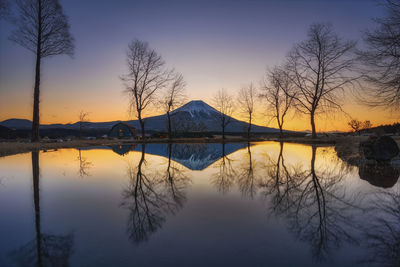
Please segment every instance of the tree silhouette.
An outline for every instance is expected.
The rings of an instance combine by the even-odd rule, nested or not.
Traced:
[[[246,115],[248,119],[247,137],[249,140],[250,136],[252,123],[254,116],[255,112],[255,108],[257,97],[258,91],[257,93],[257,89],[251,82],[250,84],[246,86],[241,88],[238,93],[237,101],[241,109],[242,113]]]
[[[224,142],[225,139],[225,134],[226,128],[229,124],[231,121],[231,116],[233,112],[233,100],[232,96],[227,93],[225,89],[220,89],[216,94],[213,99],[213,103],[218,112],[218,114],[216,117],[217,122],[220,124],[222,133],[222,138]]]
[[[182,207],[184,200],[183,188],[177,184],[173,176],[174,172],[169,165],[168,175],[171,175],[166,182],[157,172],[150,173],[143,167],[146,163],[145,158],[145,146],[143,143],[141,157],[137,166],[133,168],[132,164],[128,164],[128,175],[130,179],[128,187],[123,192],[123,201],[121,205],[129,210],[128,231],[129,235],[129,239],[136,243],[140,243],[148,240],[151,234],[160,229],[165,221],[168,214],[174,214]]]
[[[82,178],[85,176],[90,176],[89,170],[91,169],[93,165],[92,162],[88,161],[85,157],[82,157],[81,150],[82,149],[78,149],[78,156],[79,166],[79,170],[78,172],[80,177]]]
[[[232,160],[226,156],[225,151],[225,143],[221,143],[222,147],[221,159],[215,164],[215,168],[219,169],[218,170],[212,177],[211,183],[223,194],[228,193],[233,185],[234,185],[236,174],[236,172],[233,165],[232,164]]]
[[[89,122],[90,121],[89,116],[89,112],[84,112],[86,111],[81,110],[79,114],[79,138],[83,138],[82,137],[83,128],[85,127],[85,123]]]
[[[290,79],[288,72],[283,68],[276,67],[268,73],[264,79],[263,83],[262,92],[260,96],[265,101],[268,112],[271,117],[276,120],[278,126],[280,131],[280,137],[283,138],[283,126],[285,122],[285,119],[288,114],[289,110],[294,107],[294,103],[293,99],[296,94],[293,89],[293,83]]]
[[[186,85],[181,74],[175,74],[175,77],[173,77],[172,82],[164,93],[160,101],[163,108],[167,115],[167,126],[169,139],[173,138],[172,137],[172,125],[171,116],[172,116],[171,112],[176,108],[184,104],[186,97],[185,87]]]
[[[61,6],[57,0],[16,0],[17,8],[19,16],[13,20],[17,27],[9,39],[36,54],[34,96],[32,131],[32,141],[36,142],[40,140],[39,129],[40,122],[39,117],[40,88],[41,66],[41,62],[43,58],[64,54],[72,56],[74,49],[73,39],[69,31],[69,26],[67,18],[64,14]]]
[[[286,166],[283,154],[284,148],[284,142],[280,142],[280,150],[276,160],[267,155],[266,162],[264,166],[266,179],[260,183],[260,187],[264,189],[263,193],[265,197],[271,196],[273,210],[274,214],[285,215],[294,204],[296,191],[299,186],[303,183],[307,176],[305,170],[302,170],[301,166]]]
[[[246,154],[248,158],[247,160],[242,160],[237,172],[237,182],[240,190],[243,196],[249,197],[250,199],[254,198],[257,192],[258,184],[257,177],[255,173],[256,167],[257,169],[256,163],[252,155],[250,143],[249,142],[247,148],[247,152]]]
[[[367,224],[363,226],[366,247],[369,251],[367,258],[362,262],[374,263],[380,266],[400,266],[400,195],[398,189],[393,191],[380,191],[376,194],[377,198],[368,209],[369,211]]]
[[[32,151],[32,162],[33,184],[34,205],[35,213],[35,227],[36,235],[35,239],[23,246],[11,252],[10,255],[11,259],[19,266],[32,266],[43,267],[50,266],[54,267],[56,266],[65,267],[69,266],[69,259],[73,251],[73,234],[63,235],[55,235],[43,234],[41,230],[40,209],[40,199],[39,180],[40,176],[39,163],[39,151]]]
[[[164,173],[164,178],[165,186],[167,190],[167,195],[171,196],[173,200],[177,205],[178,208],[182,208],[186,199],[185,191],[187,187],[189,182],[189,178],[185,172],[180,168],[178,167],[176,163],[172,161],[172,157],[173,151],[175,145],[171,144],[168,144],[168,161],[166,170]]]
[[[310,116],[311,127],[312,131],[312,137],[316,139],[315,115],[329,110],[341,108],[340,100],[346,87],[350,86],[357,78],[350,75],[355,63],[355,58],[351,55],[356,43],[351,41],[344,42],[340,38],[332,29],[331,26],[324,24],[312,24],[308,33],[308,39],[294,46],[288,56],[286,65],[290,79],[294,85],[294,92],[287,92],[294,99],[298,111]]]
[[[131,113],[134,113],[138,119],[141,127],[142,138],[145,138],[145,122],[143,116],[144,111],[152,104],[157,92],[167,87],[173,76],[173,72],[166,69],[165,66],[165,62],[159,54],[155,50],[151,49],[147,43],[139,40],[133,40],[128,46],[127,56],[128,74],[122,76],[121,79],[125,84],[126,90],[130,103],[129,108]]]
[[[397,112],[400,107],[400,58],[398,54],[400,47],[400,37],[399,33],[400,29],[400,2],[393,0],[384,0],[383,3],[387,15],[383,18],[375,19],[377,26],[374,30],[367,31],[364,36],[364,41],[366,45],[366,49],[359,52],[363,69],[362,70],[364,80],[368,83],[369,87],[364,87],[362,91],[363,95],[367,95],[367,97],[362,97],[363,102],[373,106],[379,106],[388,109],[392,109]]]
[[[346,190],[340,183],[345,173],[325,166],[318,166],[317,170],[315,166],[316,158],[316,147],[312,145],[312,154],[310,166],[309,170],[297,167],[291,168],[287,167],[283,162],[283,158],[281,152],[278,158],[277,162],[281,161],[281,166],[285,166],[283,172],[277,169],[282,167],[275,167],[268,173],[272,176],[267,176],[267,180],[273,180],[262,185],[266,188],[266,195],[275,194],[272,208],[272,212],[278,215],[283,216],[287,219],[289,229],[299,240],[310,243],[312,255],[316,261],[324,261],[329,257],[332,251],[338,249],[344,242],[353,243],[357,243],[356,235],[357,231],[355,221],[357,217],[357,211],[362,212],[362,210],[355,204],[358,200],[358,195],[348,197]]]

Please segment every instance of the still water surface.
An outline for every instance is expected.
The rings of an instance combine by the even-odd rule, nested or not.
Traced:
[[[386,183],[376,182],[376,174],[347,165],[338,158],[333,148],[271,142],[262,142],[249,145],[245,144],[150,144],[143,146],[98,147],[87,149],[65,149],[54,151],[28,153],[0,158],[0,266],[370,266],[400,266],[400,194],[397,170],[385,171]]]

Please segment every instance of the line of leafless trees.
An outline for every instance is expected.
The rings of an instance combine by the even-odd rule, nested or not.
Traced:
[[[161,56],[145,42],[138,40],[134,40],[128,45],[127,58],[128,73],[122,76],[121,79],[125,85],[125,91],[128,96],[130,113],[137,117],[140,123],[142,138],[145,138],[145,121],[144,116],[146,111],[157,103],[161,104],[158,108],[160,108],[167,113],[168,123],[168,130],[169,138],[171,138],[171,112],[177,107],[181,105],[186,98],[185,87],[185,83],[181,74],[172,69],[168,69],[165,62]]]
[[[284,124],[288,115],[295,112],[309,116],[312,137],[317,138],[316,116],[335,110],[341,110],[345,94],[351,89],[359,94],[359,98],[365,105],[388,108],[397,113],[400,108],[400,14],[400,0],[382,0],[387,14],[382,18],[375,19],[376,28],[365,32],[363,40],[365,45],[364,50],[356,49],[356,41],[347,41],[341,38],[329,24],[311,24],[305,40],[294,45],[281,65],[271,68],[264,77],[262,84],[258,89],[252,84],[239,89],[237,103],[242,113],[246,115],[248,123],[247,136],[250,137],[252,124],[254,120],[256,101],[262,99],[263,109],[268,111],[270,118],[275,119],[282,137],[284,130]],[[58,0],[15,0],[16,16],[11,15],[10,1],[0,0],[0,19],[6,18],[16,25],[9,39],[34,53],[36,57],[33,99],[32,141],[39,141],[40,109],[40,90],[41,62],[45,58],[63,54],[72,56],[74,52],[74,40],[70,33],[68,20]],[[145,113],[150,106],[161,108],[168,114],[168,134],[171,139],[171,117],[175,108],[182,104],[186,97],[183,76],[174,70],[167,68],[164,59],[145,42],[134,40],[129,44],[127,54],[128,72],[122,76],[130,102],[130,110],[139,120],[143,138],[145,134]],[[225,130],[230,121],[230,116],[233,111],[233,96],[229,95],[226,90],[219,90],[214,98],[214,104],[221,114],[219,119],[223,137],[225,139]]]
[[[259,91],[251,86],[240,90],[238,103],[248,116],[248,121],[250,126],[254,114],[253,96],[258,95],[262,100],[263,109],[267,111],[270,118],[276,121],[280,131],[280,136],[283,137],[285,118],[291,113],[299,113],[309,117],[313,138],[317,138],[316,116],[336,111],[342,111],[343,101],[348,93],[355,93],[363,104],[374,107],[384,107],[398,113],[400,106],[400,34],[400,1],[386,0],[385,4],[387,15],[384,19],[376,19],[377,27],[374,31],[367,31],[363,39],[366,45],[366,50],[360,50],[356,48],[356,42],[344,40],[335,32],[330,24],[315,23],[310,26],[306,39],[294,45],[283,63],[268,70],[261,84]],[[368,120],[362,127],[352,120],[348,123],[353,130],[372,127]],[[249,125],[248,136],[251,134]]]

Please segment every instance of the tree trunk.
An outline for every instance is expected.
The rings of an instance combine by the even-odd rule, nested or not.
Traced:
[[[317,138],[316,129],[315,125],[314,112],[311,112],[310,117],[311,115],[311,120],[312,134],[312,138],[315,139]]]
[[[279,124],[280,136],[281,140],[283,137],[283,132],[282,125]]]
[[[225,117],[222,117],[222,126],[221,124],[222,128],[222,139],[224,142],[225,138]]]
[[[36,142],[40,141],[39,128],[40,123],[39,116],[40,88],[40,79],[41,57],[41,34],[42,30],[41,13],[42,6],[41,5],[41,0],[38,1],[39,6],[38,11],[38,21],[39,19],[38,28],[38,36],[37,41],[36,60],[35,78],[34,93],[33,114],[32,125],[32,132],[31,141]]]
[[[41,241],[40,212],[40,208],[39,187],[39,152],[37,151],[32,151],[32,164],[33,186],[34,203],[35,215],[35,224],[36,236],[37,262],[37,266],[42,266],[41,247]]]
[[[141,127],[142,139],[143,141],[146,137],[145,136],[145,129],[144,122],[142,118],[139,118],[139,122]]]
[[[250,115],[249,123],[247,135],[247,138],[250,139],[251,128],[252,124],[252,116]]]
[[[170,112],[168,110],[167,114],[168,122],[168,137],[171,141],[172,138],[172,136],[171,123]]]

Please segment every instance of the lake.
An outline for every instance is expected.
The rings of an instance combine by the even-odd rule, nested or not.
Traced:
[[[0,158],[0,266],[309,266],[400,266],[400,202],[399,171],[388,166],[376,168],[350,166],[337,157],[334,148],[275,142],[261,142],[249,144],[163,144],[129,145],[26,153]]]

